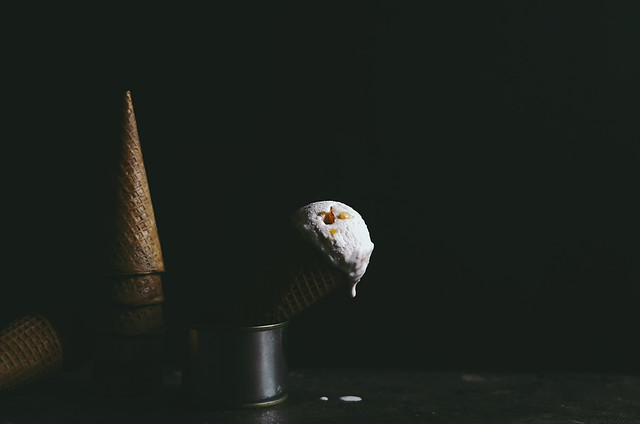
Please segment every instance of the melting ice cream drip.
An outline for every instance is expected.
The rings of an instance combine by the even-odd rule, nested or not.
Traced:
[[[358,281],[351,283],[350,290],[351,297],[354,298],[356,297],[356,286],[358,282]]]

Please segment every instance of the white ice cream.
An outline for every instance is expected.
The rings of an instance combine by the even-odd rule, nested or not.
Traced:
[[[367,226],[359,213],[344,203],[333,201],[319,201],[307,205],[296,211],[292,217],[293,226],[301,232],[302,236],[323,252],[330,261],[348,275],[351,281],[351,296],[356,297],[356,285],[364,274],[369,263],[374,246],[371,240]]]

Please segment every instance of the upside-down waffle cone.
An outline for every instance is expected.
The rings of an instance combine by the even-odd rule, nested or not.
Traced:
[[[114,164],[112,178],[115,199],[113,222],[114,227],[111,233],[110,248],[110,266],[115,274],[142,274],[154,272],[164,272],[165,270],[153,207],[137,129],[137,125],[132,102],[131,93],[127,91],[124,97],[122,129],[120,144],[118,154]]]
[[[229,321],[234,324],[250,325],[269,324],[285,321],[313,305],[339,286],[344,285],[348,282],[348,276],[323,257],[319,251],[304,240],[293,230],[283,249],[278,254],[258,281],[250,287],[238,306],[230,314]]]
[[[144,335],[161,335],[165,333],[165,325],[162,304],[149,305],[132,307],[108,305],[95,305],[93,329],[94,334],[105,334],[135,336]]]
[[[28,314],[20,317],[8,325],[0,334],[0,391],[17,387],[53,374],[63,366],[63,352],[59,337],[54,327],[44,316]]]
[[[133,275],[114,275],[103,278],[98,285],[96,296],[97,302],[125,306],[140,306],[158,304],[164,302],[161,274],[157,273]]]

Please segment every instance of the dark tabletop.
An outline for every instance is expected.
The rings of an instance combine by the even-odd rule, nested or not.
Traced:
[[[283,404],[257,409],[211,410],[190,406],[183,400],[180,371],[166,370],[164,388],[158,396],[126,399],[97,396],[88,390],[86,369],[63,373],[49,382],[0,396],[0,424],[56,423],[200,423],[396,423],[441,422],[463,423],[480,422],[541,423],[640,423],[640,375],[581,373],[499,373],[397,369],[340,369],[307,368],[293,370],[289,375],[290,394]],[[342,401],[341,396],[358,396],[360,401]]]

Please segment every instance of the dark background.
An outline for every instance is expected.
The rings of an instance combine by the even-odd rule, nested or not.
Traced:
[[[4,17],[14,24],[5,29],[2,131],[3,242],[0,317],[4,323],[22,311],[49,308],[73,318],[88,303],[99,243],[97,224],[104,209],[104,156],[113,139],[122,93],[131,89],[165,260],[166,317],[169,325],[168,360],[179,361],[180,333],[190,313],[213,311],[222,314],[249,283],[283,233],[293,210],[311,201],[334,198],[352,206],[366,218],[376,248],[355,300],[340,290],[291,320],[291,358],[293,365],[372,366],[409,366],[433,369],[580,370],[639,372],[640,258],[637,235],[639,166],[638,111],[639,34],[637,2],[506,1],[502,2],[354,2],[296,5],[272,4],[142,9],[14,11]]]

